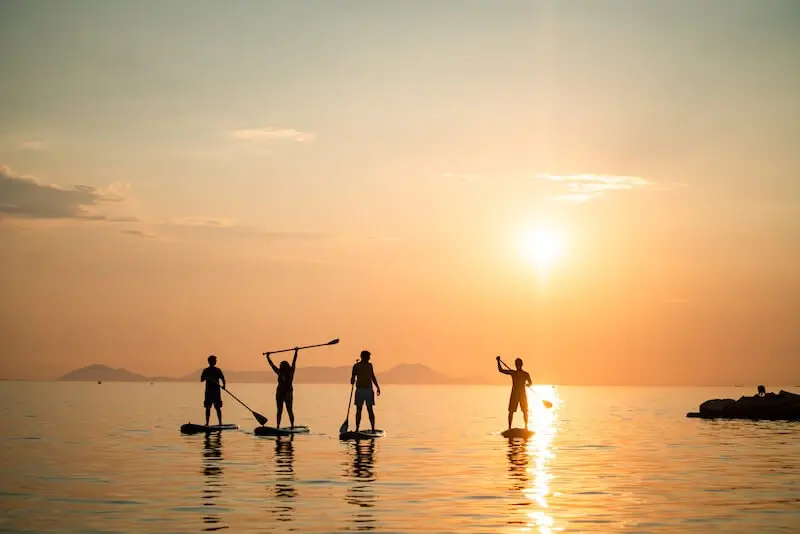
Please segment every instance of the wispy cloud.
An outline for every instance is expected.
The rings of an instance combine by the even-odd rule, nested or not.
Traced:
[[[553,197],[559,200],[575,202],[586,202],[609,193],[652,187],[654,183],[640,177],[588,174],[558,175],[538,174],[537,178],[553,182],[557,182],[564,185],[565,193]]]
[[[223,219],[196,217],[184,217],[173,220],[171,224],[179,226],[194,226],[218,228],[226,228],[234,226],[234,222],[229,220]]]
[[[26,140],[18,142],[16,146],[20,150],[42,151],[47,149],[45,142],[40,140]]]
[[[245,129],[232,130],[230,134],[234,139],[248,141],[254,140],[267,141],[276,141],[283,140],[304,143],[312,141],[315,138],[313,134],[292,129],[268,127],[267,128]]]
[[[158,236],[152,233],[139,229],[125,229],[121,231],[124,234],[130,235],[141,238],[146,239],[156,239]]]
[[[448,172],[440,173],[439,177],[445,179],[454,180],[458,180],[472,183],[477,182],[481,180],[481,176],[475,174],[471,174]]]
[[[125,199],[122,193],[124,188],[115,186],[101,189],[85,185],[78,185],[67,188],[38,182],[32,178],[16,174],[7,166],[0,166],[0,213],[23,218],[54,219],[75,219],[104,220],[114,222],[134,220],[129,217],[113,217],[100,213],[97,208],[104,203],[120,202]]]

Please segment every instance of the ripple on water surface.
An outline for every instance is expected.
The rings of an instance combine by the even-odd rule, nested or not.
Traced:
[[[311,425],[312,434],[282,438],[258,438],[252,435],[253,416],[236,405],[225,404],[225,417],[243,430],[185,437],[177,431],[181,423],[203,419],[196,386],[189,384],[148,384],[11,383],[0,390],[0,423],[6,431],[1,461],[0,530],[67,532],[201,531],[306,532],[370,531],[381,532],[800,532],[800,424],[690,420],[683,415],[704,399],[738,394],[699,388],[542,388],[556,404],[551,410],[531,402],[531,428],[535,433],[528,439],[503,439],[498,433],[506,427],[507,388],[492,387],[387,386],[376,407],[380,427],[391,430],[387,437],[372,441],[340,442],[335,436],[343,414],[330,409],[343,407],[349,387],[298,385],[295,392],[298,423]],[[262,385],[238,384],[236,393],[264,413],[271,409],[272,390]],[[43,403],[42,398],[69,398],[69,403]]]

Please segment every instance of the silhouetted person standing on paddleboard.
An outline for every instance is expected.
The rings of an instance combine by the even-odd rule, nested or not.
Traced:
[[[510,396],[508,410],[508,428],[511,429],[514,414],[519,406],[522,411],[526,430],[528,430],[528,408],[526,386],[532,385],[530,374],[522,369],[523,363],[522,359],[516,357],[515,364],[516,370],[503,369],[501,365],[501,358],[497,355],[497,366],[500,373],[506,374],[512,376],[512,390]]]
[[[222,425],[222,414],[221,410],[222,406],[221,389],[225,389],[226,384],[224,375],[221,369],[216,367],[217,357],[211,354],[208,358],[209,366],[202,371],[200,380],[205,382],[205,397],[204,404],[205,410],[206,426],[209,426],[210,421],[210,411],[213,404],[218,418],[219,425]]]
[[[294,348],[294,356],[291,365],[286,361],[282,361],[278,367],[275,366],[268,353],[266,354],[269,363],[273,370],[277,374],[276,403],[277,407],[276,428],[280,428],[280,424],[284,403],[290,420],[291,428],[294,428],[293,399],[293,380],[299,348]]]
[[[374,383],[377,389],[377,395],[380,396],[381,390],[374,373],[373,367],[370,361],[371,353],[365,350],[360,353],[361,360],[353,366],[351,378],[351,384],[355,384],[355,399],[356,413],[355,417],[356,427],[356,432],[359,430],[363,405],[366,404],[371,425],[372,432],[375,430],[375,417],[373,409],[375,402],[375,395],[371,385]]]

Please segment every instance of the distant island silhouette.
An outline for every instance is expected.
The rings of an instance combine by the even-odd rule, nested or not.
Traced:
[[[202,369],[177,377],[168,377],[158,376],[150,377],[121,368],[116,369],[100,364],[94,364],[71,371],[56,380],[61,381],[147,382],[195,382],[199,380]],[[449,377],[421,364],[401,364],[384,371],[378,371],[379,381],[383,384],[433,385],[494,383],[475,377]],[[294,383],[328,384],[333,383],[349,383],[351,365],[332,367],[318,366],[298,367]],[[230,382],[249,383],[275,383],[275,375],[270,369],[261,371],[245,371],[225,370],[225,376]]]

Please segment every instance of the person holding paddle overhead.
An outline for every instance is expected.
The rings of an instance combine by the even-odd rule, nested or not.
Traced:
[[[277,376],[276,401],[277,409],[276,424],[276,428],[280,428],[280,425],[284,403],[290,420],[291,428],[294,428],[293,397],[293,380],[299,348],[295,346],[294,351],[294,356],[291,365],[285,360],[281,361],[280,365],[276,367],[270,357],[269,353],[265,354],[271,367]]]
[[[512,376],[512,390],[510,396],[508,410],[508,428],[511,429],[514,414],[519,406],[522,410],[525,426],[525,430],[528,430],[528,408],[526,386],[532,385],[530,374],[522,369],[523,361],[520,357],[515,359],[515,370],[505,369],[501,366],[501,357],[496,356],[498,372]]]
[[[373,409],[375,402],[375,396],[371,385],[374,383],[377,389],[377,395],[380,396],[381,390],[374,372],[372,364],[370,362],[371,354],[368,350],[363,350],[360,355],[361,361],[355,363],[352,369],[351,384],[355,384],[355,399],[356,413],[355,417],[356,427],[356,433],[359,430],[363,405],[366,403],[372,431],[375,432],[375,417]]]
[[[209,366],[202,371],[200,380],[205,383],[205,397],[204,402],[206,426],[209,426],[210,414],[211,406],[215,407],[220,427],[222,424],[222,414],[221,410],[222,406],[221,389],[225,389],[226,383],[222,370],[216,367],[217,357],[213,354],[208,357]]]

